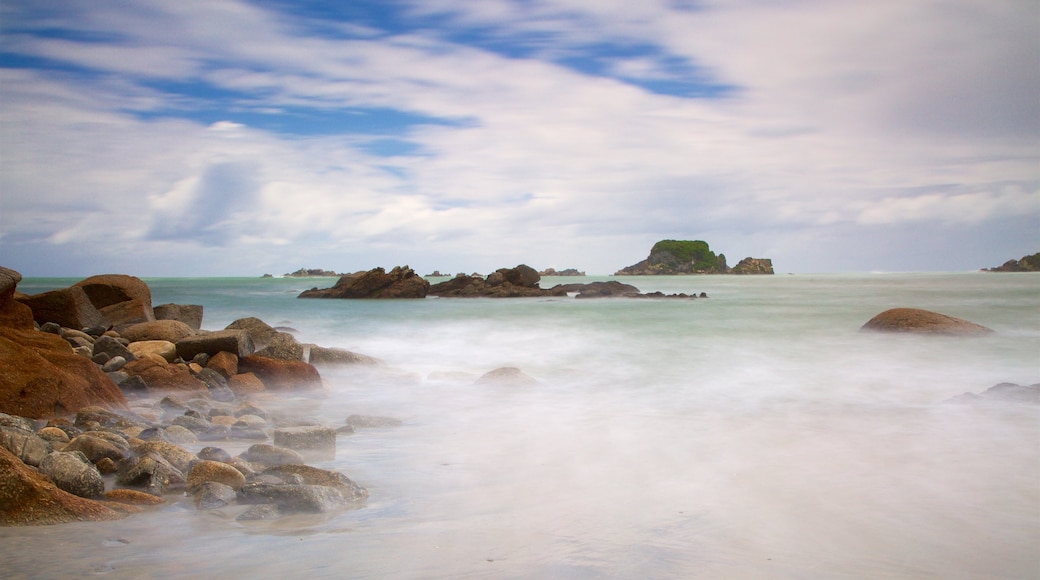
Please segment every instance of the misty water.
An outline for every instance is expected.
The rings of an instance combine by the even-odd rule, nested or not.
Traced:
[[[331,285],[335,279],[149,279],[155,302],[204,304],[204,329],[218,329],[245,315],[296,329],[299,341],[349,349],[385,360],[385,368],[324,369],[324,397],[264,397],[259,404],[338,426],[353,412],[402,418],[402,427],[364,430],[339,438],[335,458],[312,464],[340,471],[366,487],[372,495],[362,507],[330,514],[290,516],[274,522],[237,522],[238,508],[197,512],[188,498],[169,495],[167,505],[115,522],[0,529],[3,576],[414,578],[1028,578],[1040,576],[1040,408],[1015,404],[969,405],[943,402],[1003,382],[1040,383],[1040,274],[959,273],[668,277],[623,278],[646,292],[706,292],[711,298],[698,300],[434,299],[407,301],[296,300],[301,289]],[[997,332],[981,339],[860,333],[860,326],[880,311],[897,306],[927,308],[988,326]],[[536,386],[473,385],[479,375],[505,365],[519,368],[539,381]],[[76,281],[27,279],[18,288],[29,294]],[[544,279],[541,286],[606,278]],[[223,447],[236,454],[249,444],[233,442]]]

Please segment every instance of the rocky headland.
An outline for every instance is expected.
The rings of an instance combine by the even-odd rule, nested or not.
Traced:
[[[1040,272],[1040,252],[1035,254],[1025,256],[1017,260],[1013,259],[1009,260],[1000,266],[991,268],[986,268],[981,271],[990,272]]]
[[[467,298],[566,297],[573,294],[576,298],[617,297],[634,298],[697,298],[698,296],[681,293],[668,295],[659,292],[643,294],[634,286],[615,281],[557,285],[547,289],[540,287],[541,274],[529,266],[522,264],[512,268],[501,268],[487,276],[459,274],[449,280],[432,285],[407,266],[397,266],[389,272],[380,267],[361,273],[343,276],[330,288],[320,289],[315,287],[300,294],[299,298],[389,299],[396,298],[418,299],[433,296],[445,298]],[[702,292],[698,297],[707,298],[707,294]]]
[[[614,275],[680,275],[701,274],[774,275],[771,259],[747,257],[730,269],[724,254],[716,254],[710,248],[708,243],[701,240],[663,240],[655,243],[646,259],[617,271]]]

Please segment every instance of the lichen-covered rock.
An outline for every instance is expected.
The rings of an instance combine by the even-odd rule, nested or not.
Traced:
[[[45,457],[52,451],[48,442],[31,431],[5,425],[0,427],[0,446],[5,448],[25,463],[32,466],[39,466]]]
[[[20,330],[34,330],[34,324],[32,308],[14,299],[17,285],[23,278],[19,272],[0,266],[0,326],[8,327]]]
[[[129,505],[158,505],[166,502],[160,497],[133,489],[120,488],[108,491],[103,495],[106,501]]]
[[[205,367],[211,369],[221,374],[225,379],[229,379],[238,373],[238,355],[234,353],[226,351],[222,351],[212,355],[208,360]]]
[[[912,333],[957,336],[982,335],[993,333],[991,329],[966,320],[926,310],[911,308],[894,308],[880,313],[863,325],[861,329],[865,330],[896,333]]]
[[[132,376],[138,376],[143,380],[149,389],[156,390],[199,391],[204,392],[208,390],[206,384],[192,376],[187,366],[179,364],[170,364],[150,358],[132,361],[124,366],[122,370]]]
[[[272,358],[286,360],[299,361],[303,360],[305,351],[304,346],[298,342],[294,336],[286,332],[276,332],[274,336],[270,339],[266,346],[256,351],[255,355],[266,356]]]
[[[217,482],[237,490],[247,483],[244,475],[234,467],[226,463],[207,460],[201,460],[194,463],[186,478],[186,485],[189,492],[206,482]]]
[[[105,489],[104,480],[95,466],[79,451],[56,451],[47,455],[39,465],[40,472],[49,477],[58,488],[77,496],[87,498],[95,498],[104,494]]]
[[[160,357],[167,362],[173,362],[178,358],[176,346],[173,342],[162,340],[148,340],[132,342],[126,348],[138,359],[145,359],[154,356]]]
[[[90,434],[85,433],[72,439],[62,450],[67,452],[77,451],[81,452],[92,463],[97,463],[103,458],[108,458],[117,462],[122,460],[129,456],[128,449],[120,447],[114,443]]]
[[[97,521],[121,519],[124,515],[111,509],[102,503],[74,495],[60,489],[46,476],[27,466],[5,448],[0,447],[0,525],[49,525],[77,521]]]
[[[196,455],[178,445],[160,441],[147,441],[136,446],[134,450],[138,455],[142,455],[152,452],[158,453],[172,465],[182,472],[186,472],[192,462],[198,459]]]

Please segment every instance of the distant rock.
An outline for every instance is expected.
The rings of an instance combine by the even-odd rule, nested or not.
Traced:
[[[387,272],[382,268],[376,268],[363,273],[342,276],[332,288],[322,289],[315,288],[302,292],[297,298],[341,298],[360,299],[383,298],[425,298],[431,285],[407,266],[398,266]]]
[[[1035,254],[1025,256],[1018,260],[1009,260],[1002,265],[998,267],[984,269],[981,271],[994,272],[1036,272],[1040,271],[1040,252]]]
[[[745,258],[734,269],[729,268],[724,254],[716,254],[710,248],[707,242],[700,240],[661,240],[652,247],[650,254],[646,259],[617,271],[614,275],[675,275],[698,274],[773,274],[771,259],[759,258]]]
[[[429,295],[444,297],[533,297],[559,295],[566,294],[540,288],[539,283],[541,277],[537,271],[526,265],[522,264],[512,268],[500,268],[485,278],[463,274],[459,274],[453,279],[430,286]]]
[[[295,272],[283,274],[283,277],[334,277],[347,275],[346,274],[338,273],[334,271],[321,269],[315,269],[301,268]],[[262,277],[273,277],[268,274],[266,274]]]
[[[595,282],[584,284],[576,284],[558,285],[552,289],[559,290],[566,293],[577,293],[575,298],[612,297],[632,297],[640,294],[639,289],[634,286],[616,281],[612,280],[611,281]]]
[[[1012,383],[1001,383],[989,388],[981,394],[965,393],[947,400],[948,403],[972,404],[979,403],[1004,403],[1040,405],[1040,383],[1031,385],[1020,385]]]
[[[579,277],[586,276],[586,273],[573,268],[569,268],[558,271],[553,268],[548,268],[538,273],[543,277],[548,276],[577,276]]]
[[[488,372],[483,375],[477,380],[475,384],[480,385],[517,386],[530,386],[537,385],[538,381],[518,368],[514,367],[501,367]]]
[[[979,335],[993,333],[991,329],[962,319],[926,310],[910,308],[896,308],[882,312],[863,325],[861,329],[866,330],[896,333],[913,333],[947,335]]]

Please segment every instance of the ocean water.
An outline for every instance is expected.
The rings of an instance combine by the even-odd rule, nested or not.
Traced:
[[[335,458],[312,464],[344,472],[372,494],[364,507],[330,514],[291,516],[275,522],[236,522],[237,508],[198,513],[187,498],[169,496],[167,505],[117,522],[0,529],[0,558],[4,577],[100,576],[118,578],[252,577],[263,578],[1040,578],[1040,408],[1020,405],[962,405],[943,402],[964,392],[982,392],[997,382],[1040,383],[1040,275],[983,273],[621,277],[646,292],[706,292],[711,298],[698,300],[436,299],[401,301],[296,300],[298,292],[335,279],[149,279],[155,301],[205,305],[204,329],[218,329],[245,315],[293,328],[299,341],[344,348],[383,359],[384,367],[323,370],[325,392],[319,397],[267,397],[260,404],[339,426],[353,412],[403,418],[402,427],[364,430],[339,439]],[[997,331],[981,338],[923,337],[859,332],[863,323],[882,310],[899,306],[924,308],[971,320]],[[474,385],[480,374],[505,365],[519,368],[539,381],[535,386]],[[30,293],[67,285],[77,280],[26,279],[18,289]],[[607,279],[544,278],[542,285]],[[234,454],[246,443],[225,445]]]

